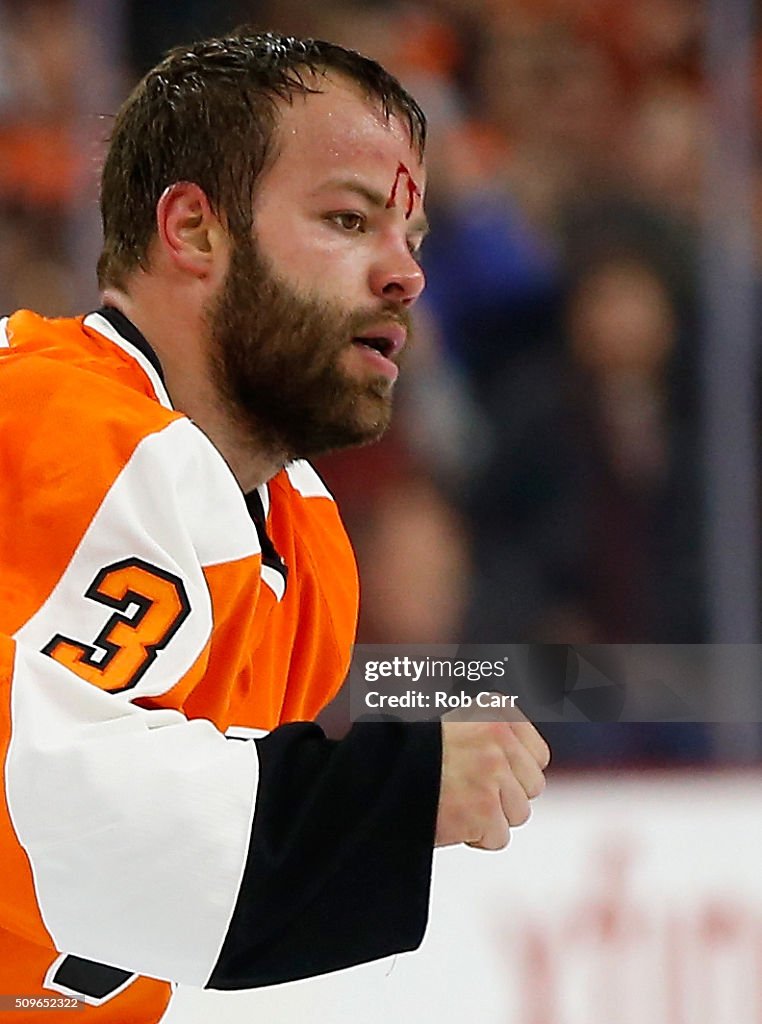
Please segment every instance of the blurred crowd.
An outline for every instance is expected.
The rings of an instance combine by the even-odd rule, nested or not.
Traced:
[[[380,59],[416,94],[430,118],[428,215],[433,229],[423,257],[428,283],[398,400],[398,415],[389,436],[375,448],[328,457],[319,466],[339,500],[358,551],[363,583],[361,639],[367,642],[700,643],[707,635],[703,565],[698,395],[697,249],[708,116],[702,61],[704,5],[696,0],[467,0],[195,0],[158,4],[144,0],[0,0],[0,306],[63,313],[94,305],[91,252],[98,247],[95,202],[98,157],[111,114],[133,81],[172,44],[243,23],[336,40]]]

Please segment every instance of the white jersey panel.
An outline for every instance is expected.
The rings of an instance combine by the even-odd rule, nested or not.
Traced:
[[[285,471],[293,488],[301,495],[306,498],[315,497],[325,497],[333,500],[332,495],[316,471],[307,460],[298,460],[285,465]]]
[[[139,445],[105,497],[66,570],[45,603],[17,633],[15,639],[32,649],[41,650],[57,635],[82,644],[93,644],[114,613],[112,607],[86,596],[86,592],[100,572],[123,559],[137,558],[160,571],[180,578],[188,596],[189,612],[168,644],[157,655],[135,686],[122,692],[124,698],[161,695],[173,686],[192,666],[209,639],[212,627],[211,603],[202,567],[232,561],[260,552],[259,541],[241,493],[224,460],[208,440],[188,419],[175,420],[159,433],[147,436]]]
[[[268,484],[264,483],[255,489],[259,495],[262,504],[263,514],[266,520],[269,514],[270,506],[270,497]]]
[[[242,491],[223,457],[200,429],[188,418],[176,420],[160,436],[163,447],[162,458],[174,460],[177,464],[175,480],[178,496],[178,510],[187,526],[199,559],[204,566],[231,562],[261,552],[256,528],[248,512]]]
[[[283,573],[267,565],[262,564],[261,569],[261,579],[273,592],[277,601],[280,602],[285,594],[286,582]]]
[[[228,740],[206,720],[189,721],[176,710],[142,710],[86,683],[47,656],[17,647],[12,696],[12,734],[6,766],[6,795],[15,830],[30,859],[41,914],[58,950],[151,976],[203,987],[216,963],[235,907],[246,861],[257,792],[258,763],[255,743]]]

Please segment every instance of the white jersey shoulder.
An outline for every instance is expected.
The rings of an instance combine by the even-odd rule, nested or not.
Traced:
[[[188,671],[206,644],[213,628],[211,602],[203,569],[258,554],[261,547],[242,495],[226,463],[202,432],[187,418],[172,420],[162,431],[144,437],[107,492],[69,562],[43,606],[16,632],[16,639],[36,650],[44,649],[54,634],[76,638],[99,635],[113,611],[107,604],[82,598],[104,571],[130,559],[152,567],[153,571],[181,581],[191,611],[172,644],[153,662],[136,687],[124,692],[124,699],[162,694]]]

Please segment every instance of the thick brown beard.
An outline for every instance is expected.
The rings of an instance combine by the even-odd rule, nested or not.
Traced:
[[[320,300],[302,296],[276,276],[252,239],[244,239],[234,245],[226,281],[206,316],[211,335],[212,370],[216,386],[228,409],[256,445],[269,456],[284,461],[317,455],[337,449],[370,443],[380,438],[390,423],[393,386],[383,374],[361,381],[350,378],[340,367],[341,356],[352,343],[352,338],[384,317],[409,325],[409,313],[397,305],[342,314]]]

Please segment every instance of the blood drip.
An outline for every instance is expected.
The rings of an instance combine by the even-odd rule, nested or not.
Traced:
[[[408,168],[401,162],[399,162],[393,185],[388,199],[386,203],[386,209],[396,206],[396,201],[397,193],[400,181],[403,175],[407,177],[407,202],[405,214],[405,218],[409,219],[412,213],[416,197],[420,197],[421,193],[413,178]]]

